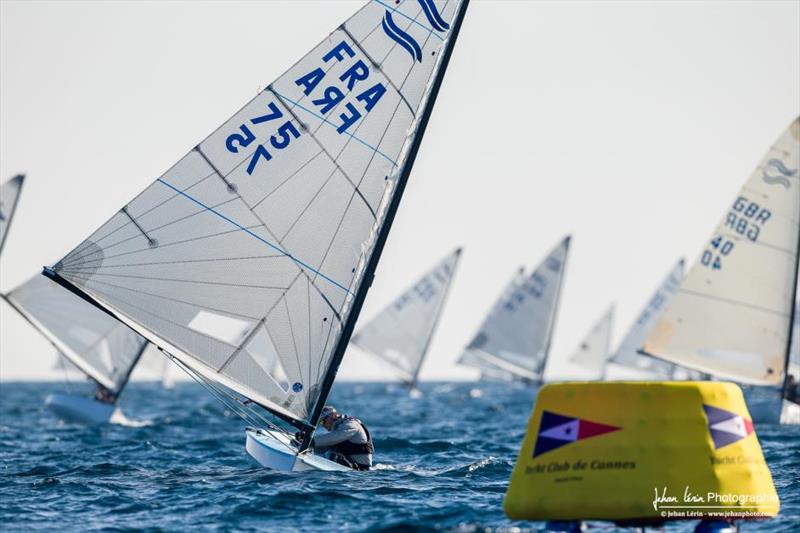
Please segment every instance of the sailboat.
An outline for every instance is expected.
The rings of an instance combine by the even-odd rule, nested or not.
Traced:
[[[545,259],[531,274],[526,276],[522,270],[517,273],[505,289],[458,360],[460,364],[480,369],[483,376],[508,376],[525,382],[540,383],[547,360],[555,323],[570,241],[569,235],[555,246]]]
[[[604,370],[604,378],[608,380],[669,380],[676,379],[681,372],[680,366],[656,358],[641,354],[640,350],[651,329],[677,289],[683,276],[684,270],[684,260],[680,259],[672,268],[640,313],[607,363]]]
[[[0,293],[1,298],[47,340],[75,368],[79,370],[95,384],[94,397],[87,397],[75,394],[52,394],[46,400],[46,405],[61,417],[88,423],[103,423],[122,416],[118,408],[118,399],[147,344],[146,340],[114,319],[78,297],[48,281],[39,275],[35,276],[8,293]],[[23,176],[18,176],[2,186],[3,204],[8,202],[9,210],[0,217],[0,248],[8,233],[23,181]]]
[[[3,183],[0,187],[0,252],[1,254],[15,212],[24,182],[25,178],[24,174],[19,174]]]
[[[417,390],[418,376],[443,310],[462,251],[458,248],[446,257],[364,326],[353,336],[351,343],[361,349],[391,366],[403,382],[412,392]]]
[[[788,127],[766,154],[725,213],[705,247],[644,343],[644,352],[676,364],[708,373],[718,378],[755,386],[745,392],[754,420],[800,422],[800,405],[788,401],[783,395],[790,375],[788,371],[792,328],[795,305],[800,247],[800,117]]]
[[[569,376],[564,376],[569,380],[600,380],[603,376],[603,372],[610,350],[613,327],[614,308],[612,304],[597,321],[566,360],[568,364],[572,369]],[[545,372],[547,381],[551,381],[549,368]],[[547,365],[554,364],[551,357]],[[566,371],[561,368],[561,372]]]
[[[413,165],[469,2],[421,0],[401,3],[369,2],[120,210],[113,217],[44,274],[98,306],[147,338],[253,426],[246,430],[246,450],[260,465],[277,470],[342,470],[346,468],[312,452],[312,438],[366,296]],[[269,346],[278,357],[288,381],[276,380],[269,362],[250,346]],[[249,331],[243,341],[237,341],[241,327]]]

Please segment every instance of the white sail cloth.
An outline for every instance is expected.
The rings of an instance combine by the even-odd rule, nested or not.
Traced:
[[[431,270],[426,273],[411,287],[380,312],[353,336],[351,343],[392,366],[402,380],[411,386],[415,385],[417,377],[445,303],[460,257],[461,249],[457,249],[441,261]]]
[[[800,118],[791,124],[770,149],[732,203],[645,343],[645,351],[668,361],[742,383],[769,385],[780,384],[783,380],[791,326],[790,318],[795,299],[800,223]]]
[[[580,378],[588,380],[598,380],[602,379],[606,362],[609,356],[613,327],[614,307],[612,304],[584,337],[567,360],[570,364],[580,367]]]
[[[95,381],[115,394],[120,392],[147,343],[145,339],[117,320],[61,287],[38,274],[6,295],[10,303],[27,319],[75,366]]]
[[[459,359],[459,363],[469,366],[493,368],[514,374],[522,379],[541,380],[552,337],[568,251],[570,238],[568,237],[557,245],[528,277],[519,272],[506,288],[489,313],[477,333],[470,342]]]
[[[3,183],[0,187],[0,252],[1,252],[12,220],[24,181],[24,175],[18,175]]]
[[[335,374],[334,355],[360,286],[371,281],[363,278],[399,183],[428,112],[432,87],[450,49],[451,25],[466,6],[465,0],[421,0],[417,2],[369,2],[59,262],[52,270],[64,281],[78,288],[199,374],[295,421],[311,423],[326,376]],[[268,352],[276,354],[288,380],[284,385],[272,372],[272,366],[250,347],[257,344],[269,346]],[[234,334],[244,328],[249,331],[243,342]]]
[[[614,354],[610,358],[606,370],[606,379],[672,379],[677,369],[676,365],[650,356],[644,355],[640,352],[652,328],[671,299],[683,277],[684,263],[683,258],[676,263],[648,302],[626,334]]]

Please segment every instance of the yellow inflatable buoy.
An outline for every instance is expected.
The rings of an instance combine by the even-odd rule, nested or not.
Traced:
[[[683,519],[703,519],[736,520],[776,516],[779,509],[779,500],[757,438],[740,388],[732,383],[710,382],[589,382],[545,385],[539,392],[525,438],[511,478],[504,504],[506,514],[513,519],[542,520],[566,520],[657,521]]]

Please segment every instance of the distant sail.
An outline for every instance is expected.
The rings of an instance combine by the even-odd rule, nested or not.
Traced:
[[[676,370],[676,365],[656,358],[641,354],[640,352],[652,328],[671,299],[680,284],[684,271],[684,262],[682,258],[676,263],[635,321],[610,359],[610,366],[619,365],[629,369],[640,378],[653,379],[671,379]]]
[[[72,364],[96,382],[116,395],[120,393],[147,344],[146,340],[126,326],[82,299],[41,276],[37,275],[3,297],[25,318]]]
[[[310,431],[316,424],[355,324],[417,152],[468,2],[426,2],[369,2],[122,209],[45,274],[112,312],[207,382],[240,394],[299,428]],[[273,373],[272,362],[252,346],[266,346],[279,360],[288,380],[285,384]],[[242,341],[237,334],[244,328],[249,332]]]
[[[479,330],[468,345],[458,361],[462,364],[479,368],[483,366],[508,372],[526,380],[541,380],[552,337],[570,240],[568,236],[553,249],[544,261],[526,278],[520,273],[511,281],[484,321]]]
[[[13,218],[25,177],[24,175],[18,175],[3,183],[0,187],[0,252],[1,252]]]
[[[800,119],[796,119],[774,144],[737,196],[645,343],[645,351],[668,361],[742,383],[773,385],[782,383],[788,355],[792,311],[795,300],[800,224]]]
[[[581,341],[572,354],[568,359],[569,363],[579,366],[582,370],[581,375],[582,379],[592,379],[597,380],[602,379],[605,365],[610,352],[611,339],[613,331],[614,306],[612,304]]]
[[[391,304],[383,310],[355,334],[350,342],[391,365],[409,386],[414,386],[434,332],[439,320],[457,267],[461,252],[460,248],[450,254],[433,269],[428,272]]]

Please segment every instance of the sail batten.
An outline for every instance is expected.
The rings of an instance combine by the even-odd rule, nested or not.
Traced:
[[[681,366],[744,383],[766,385],[780,385],[786,373],[800,248],[800,119],[796,119],[775,142],[737,195],[670,303],[645,342],[644,352]]]
[[[553,249],[537,268],[527,275],[521,270],[514,277],[497,300],[476,334],[467,346],[458,362],[480,369],[481,364],[475,361],[483,358],[490,367],[499,367],[498,359],[507,363],[502,370],[516,374],[525,379],[540,380],[547,362],[547,358],[553,334],[570,241],[568,236]]]
[[[366,324],[352,337],[351,343],[391,366],[410,387],[415,386],[418,375],[443,309],[459,261],[461,249],[457,249],[442,260]]]
[[[255,401],[304,429],[314,425],[331,385],[370,282],[433,105],[467,1],[402,2],[390,9],[371,1],[209,135],[53,268],[54,274],[108,309],[195,372]],[[424,31],[413,20],[444,21]],[[243,333],[234,343],[225,333],[230,327]],[[277,358],[276,366],[267,362],[267,352]],[[409,55],[406,45],[422,53]]]

